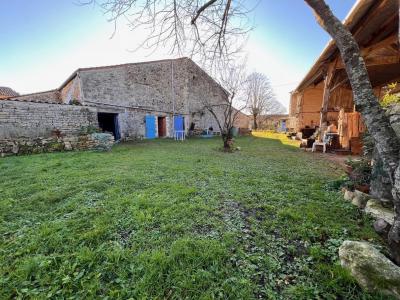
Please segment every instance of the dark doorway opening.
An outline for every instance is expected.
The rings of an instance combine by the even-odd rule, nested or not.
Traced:
[[[158,137],[165,137],[167,132],[166,123],[166,117],[160,116],[159,116],[157,120],[158,128]]]
[[[98,121],[100,129],[104,132],[108,132],[113,134],[115,140],[119,140],[120,139],[120,135],[118,121],[118,114],[114,113],[98,113]]]

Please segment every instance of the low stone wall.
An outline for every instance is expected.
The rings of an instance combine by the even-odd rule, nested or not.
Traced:
[[[8,100],[2,100],[0,103],[0,140],[18,138],[23,137],[33,139],[40,137],[51,137],[55,130],[64,136],[78,135],[82,127],[94,126],[98,125],[96,109],[83,106],[48,103],[42,103]]]
[[[88,128],[96,128],[98,125],[96,109],[83,106],[12,100],[4,100],[0,102],[0,156],[16,154],[26,154],[70,150],[95,149],[104,144],[104,148],[110,148],[114,141],[112,135],[108,134],[88,133]]]
[[[16,155],[33,154],[49,152],[67,151],[76,150],[92,150],[109,151],[114,143],[114,138],[111,134],[105,133],[93,133],[91,134],[86,134],[77,136],[57,137],[55,136],[46,138],[40,137],[33,139],[22,137],[15,139],[6,139],[0,140],[0,157],[4,157],[10,155]]]

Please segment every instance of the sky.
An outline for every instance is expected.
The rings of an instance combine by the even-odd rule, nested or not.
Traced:
[[[114,27],[98,7],[77,5],[75,0],[0,0],[0,86],[9,86],[21,94],[43,91],[58,88],[74,70],[84,67],[100,66],[168,58],[172,57],[166,49],[160,49],[153,53],[149,50],[141,49],[134,51],[143,39],[143,32],[131,31],[123,22],[118,26],[116,34],[112,37]],[[247,72],[259,71],[269,77],[277,98],[284,106],[288,107],[290,93],[298,84],[315,61],[329,40],[329,36],[317,24],[311,10],[303,0],[261,0],[251,16],[254,26],[244,50],[247,56]],[[326,0],[339,19],[344,19],[356,0]],[[253,7],[252,0],[247,0]]]

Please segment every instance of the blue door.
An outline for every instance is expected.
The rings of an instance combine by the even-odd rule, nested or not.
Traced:
[[[145,119],[146,133],[146,138],[149,139],[154,139],[156,136],[156,123],[155,116],[150,115],[146,115]]]
[[[179,138],[181,138],[184,134],[184,117],[180,115],[176,115],[175,117],[174,115],[174,126],[175,136]]]

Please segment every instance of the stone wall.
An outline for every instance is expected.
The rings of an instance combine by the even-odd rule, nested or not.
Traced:
[[[129,140],[140,139],[145,138],[146,132],[146,128],[145,119],[146,115],[151,114],[162,117],[166,117],[166,125],[167,129],[166,136],[171,138],[173,134],[173,115],[167,113],[150,111],[152,112],[136,109],[130,109],[118,115],[118,120],[120,128],[121,136],[122,140]],[[156,122],[155,126],[156,132],[156,136],[158,136],[158,121],[156,117]]]
[[[213,103],[218,103],[225,100],[226,95],[221,87],[205,72],[189,59],[182,58],[180,59],[149,62],[85,69],[79,70],[79,77],[81,81],[82,97],[82,102],[97,108],[99,112],[109,112],[118,113],[121,137],[125,139],[140,138],[145,136],[145,115],[167,116],[167,136],[171,137],[173,133],[173,114],[179,114],[184,116],[186,130],[190,127],[191,121],[205,129],[211,126],[216,130],[218,127],[213,116],[204,110],[204,99]],[[223,113],[219,112],[219,117],[222,121]]]
[[[186,64],[187,73],[185,77],[187,81],[188,91],[187,108],[191,118],[189,118],[185,128],[189,127],[191,122],[195,122],[196,128],[202,129],[211,127],[215,130],[219,130],[217,122],[212,114],[204,109],[204,105],[217,105],[222,103],[226,103],[228,95],[226,91],[205,72],[201,68],[191,61],[187,61]],[[224,115],[224,109],[213,108],[216,114],[221,123],[223,123]]]
[[[71,147],[78,142],[79,136],[83,128],[91,127],[92,126],[97,127],[97,115],[95,109],[82,106],[42,103],[30,102],[11,100],[0,101],[0,153],[5,153],[36,152],[30,148],[38,148],[38,152],[50,151],[65,147],[65,143],[67,148]],[[59,146],[56,144],[63,144],[64,146]]]
[[[109,151],[114,143],[114,138],[111,134],[105,133],[93,133],[89,134],[82,134],[74,136],[59,136],[54,135],[46,138],[42,137],[34,138],[35,139],[23,137],[8,139],[0,139],[0,157],[11,155],[19,155],[43,153],[76,150],[94,150]]]
[[[84,102],[90,104],[105,104],[116,107],[133,108],[139,108],[167,112],[185,113],[186,88],[185,71],[183,60],[168,60],[161,61],[122,65],[120,66],[104,67],[89,69],[79,71]]]
[[[64,103],[69,104],[70,102],[75,100],[80,102],[81,98],[80,91],[80,81],[77,75],[76,77],[71,80],[61,89],[60,94],[61,101]]]

